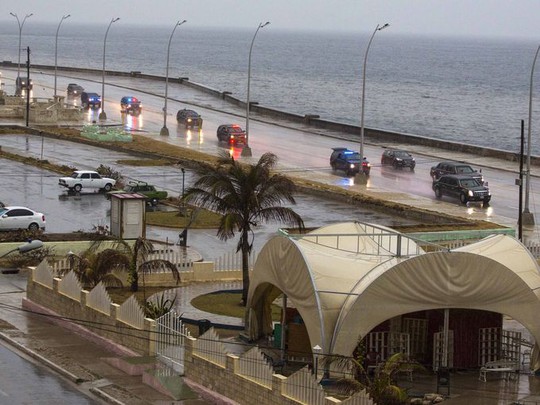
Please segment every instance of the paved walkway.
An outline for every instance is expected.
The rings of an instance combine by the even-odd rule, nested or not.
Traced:
[[[26,282],[27,272],[23,270],[17,274],[0,274],[0,340],[29,356],[36,361],[41,362],[77,385],[80,390],[111,404],[144,405],[209,404],[213,402],[187,388],[187,399],[174,401],[168,396],[143,383],[141,376],[131,376],[110,364],[106,359],[130,357],[132,355],[121,348],[105,348],[86,339],[49,321],[41,315],[22,310],[22,301],[26,296]],[[10,399],[2,398],[0,403],[6,403]]]

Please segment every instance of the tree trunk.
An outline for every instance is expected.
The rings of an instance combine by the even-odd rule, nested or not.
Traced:
[[[246,306],[250,282],[249,271],[249,259],[250,249],[248,241],[248,234],[244,233],[242,236],[242,247],[241,252],[242,250],[242,279],[243,283],[242,292],[242,305]]]

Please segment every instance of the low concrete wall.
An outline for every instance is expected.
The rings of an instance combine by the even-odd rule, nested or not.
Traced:
[[[77,320],[76,324],[72,326],[75,331],[100,342],[112,342],[128,348],[139,354],[150,355],[155,354],[155,333],[156,329],[155,320],[145,319],[144,329],[136,329],[116,319],[117,304],[111,304],[111,316],[105,314],[86,305],[86,297],[89,291],[81,290],[80,301],[59,293],[59,279],[54,279],[52,289],[35,281],[33,274],[36,270],[30,268],[27,282],[26,307],[44,307],[50,312],[70,320]]]

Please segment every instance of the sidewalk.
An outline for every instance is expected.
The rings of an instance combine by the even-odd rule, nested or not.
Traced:
[[[212,404],[186,386],[182,387],[185,399],[175,401],[170,397],[143,383],[141,375],[132,376],[111,365],[106,359],[114,358],[119,359],[126,357],[118,347],[115,352],[92,342],[47,320],[42,316],[24,311],[22,307],[22,301],[26,296],[26,270],[16,274],[0,274],[0,305],[3,309],[0,313],[0,339],[37,361],[42,363],[69,380],[77,384],[82,391],[101,398],[105,403],[137,405],[160,404]],[[180,379],[177,384],[181,384]]]

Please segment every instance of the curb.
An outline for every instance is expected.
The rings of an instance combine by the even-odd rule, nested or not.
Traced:
[[[0,339],[6,342],[10,345],[46,366],[50,368],[65,378],[78,385],[86,381],[79,377],[27,347],[16,341],[2,332],[0,332]],[[125,405],[124,403],[117,400],[98,388],[93,387],[88,390],[113,405]]]
[[[102,399],[103,399],[108,403],[115,405],[126,405],[125,403],[115,399],[105,392],[98,388],[92,387],[93,388],[89,388],[89,391]]]

